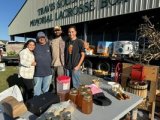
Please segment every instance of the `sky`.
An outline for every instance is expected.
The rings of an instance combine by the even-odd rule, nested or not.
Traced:
[[[8,26],[11,22],[22,6],[25,1],[26,0],[1,0],[0,3],[0,40],[6,40],[6,41],[10,40],[10,36],[8,34]]]

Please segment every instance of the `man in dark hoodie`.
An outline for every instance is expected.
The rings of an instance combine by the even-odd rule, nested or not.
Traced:
[[[37,37],[37,42],[35,50],[34,49],[35,60],[37,64],[36,63],[34,78],[35,85],[34,86],[34,95],[39,95],[43,93],[48,92],[51,82],[52,78],[51,61],[52,63],[51,54],[50,47],[48,43],[48,40],[46,36],[43,32],[38,32]]]

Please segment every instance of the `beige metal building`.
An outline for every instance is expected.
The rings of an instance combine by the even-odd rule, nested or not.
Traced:
[[[35,38],[38,31],[43,31],[47,34],[50,39],[53,34],[52,30],[55,25],[59,25],[63,27],[64,35],[67,35],[67,27],[70,25],[76,25],[78,32],[78,36],[83,39],[88,41],[92,44],[97,45],[97,41],[102,40],[110,41],[121,40],[135,40],[137,37],[137,29],[139,24],[143,22],[142,17],[143,15],[154,16],[153,22],[157,24],[160,18],[158,14],[160,10],[160,0],[27,0],[14,18],[9,25],[9,34],[14,41],[14,37],[17,36],[28,38]]]

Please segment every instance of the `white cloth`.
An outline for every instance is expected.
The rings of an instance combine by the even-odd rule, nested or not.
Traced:
[[[23,98],[20,90],[18,86],[16,85],[13,86],[7,89],[0,93],[0,101],[1,101],[9,96],[11,96],[17,99],[17,101],[21,102],[22,100],[23,102]]]

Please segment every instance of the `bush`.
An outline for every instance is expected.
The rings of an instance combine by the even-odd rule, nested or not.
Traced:
[[[18,55],[15,51],[11,51],[7,53],[7,56],[18,56]]]

